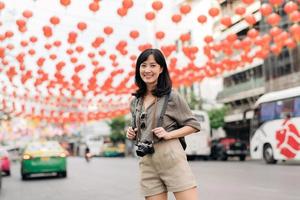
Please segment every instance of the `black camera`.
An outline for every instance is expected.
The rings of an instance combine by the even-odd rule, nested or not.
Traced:
[[[139,142],[137,145],[138,149],[137,147],[136,154],[140,157],[142,157],[148,154],[152,154],[156,151],[154,151],[153,143],[148,141],[144,141],[146,142]]]

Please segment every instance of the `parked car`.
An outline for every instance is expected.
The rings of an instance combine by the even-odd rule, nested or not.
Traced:
[[[0,166],[1,166],[2,173],[4,173],[9,176],[11,173],[11,164],[9,156],[9,153],[4,148],[0,147],[0,160],[2,161]]]
[[[238,139],[234,138],[230,138],[226,137],[227,138],[223,138],[217,139],[212,141],[211,158],[215,160],[221,160],[225,161],[229,158],[227,157],[239,157],[240,161],[244,161],[248,153],[247,146],[246,142],[244,142]]]
[[[44,141],[40,142],[32,142],[26,147],[22,157],[21,166],[21,175],[23,180],[27,179],[31,174],[56,173],[58,176],[65,177],[67,176],[67,167],[66,169],[67,161],[67,153],[57,141]]]

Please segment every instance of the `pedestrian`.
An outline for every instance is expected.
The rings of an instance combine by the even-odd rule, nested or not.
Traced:
[[[91,157],[90,150],[87,144],[85,149],[85,153],[84,157],[85,155],[85,159],[88,163],[89,162]]]
[[[200,130],[200,124],[192,114],[186,102],[176,91],[172,90],[172,85],[165,58],[159,49],[147,49],[139,55],[136,63],[135,82],[138,87],[137,91],[133,94],[135,97],[131,102],[131,112],[134,120],[128,129],[126,135],[128,139],[136,140],[137,148],[136,154],[141,156],[139,161],[140,181],[141,191],[146,200],[167,200],[167,192],[172,192],[177,200],[198,200],[197,183],[189,165],[182,145],[179,139],[189,134],[196,132]],[[158,114],[163,111],[165,97],[167,97],[165,113],[161,119]],[[156,125],[162,123],[160,127]]]

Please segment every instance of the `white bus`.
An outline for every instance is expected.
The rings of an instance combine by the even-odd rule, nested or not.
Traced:
[[[254,114],[251,124],[250,137],[250,150],[251,158],[256,159],[264,159],[269,164],[275,163],[279,160],[300,160],[300,87],[297,87],[265,94],[258,99],[255,105]]]
[[[198,110],[194,110],[192,111],[198,121],[200,122],[201,128],[200,132],[197,132],[184,137],[185,138],[187,145],[185,152],[186,152],[188,160],[192,160],[197,157],[200,157],[207,158],[210,156],[211,152],[211,133],[209,116],[208,116],[207,112]]]

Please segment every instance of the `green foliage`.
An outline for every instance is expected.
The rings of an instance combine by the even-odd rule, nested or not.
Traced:
[[[190,93],[190,98],[188,102],[188,104],[190,108],[190,109],[194,110],[199,109],[201,109],[202,105],[202,101],[196,98],[196,97],[193,91]]]
[[[111,130],[110,138],[113,143],[123,142],[125,141],[125,137],[124,132],[126,124],[126,121],[124,116],[123,116],[112,119],[108,124],[110,126]]]
[[[224,117],[226,113],[227,109],[226,107],[224,107],[217,109],[213,109],[209,111],[208,112],[209,117],[210,121],[211,128],[216,129],[217,129],[224,126]]]

